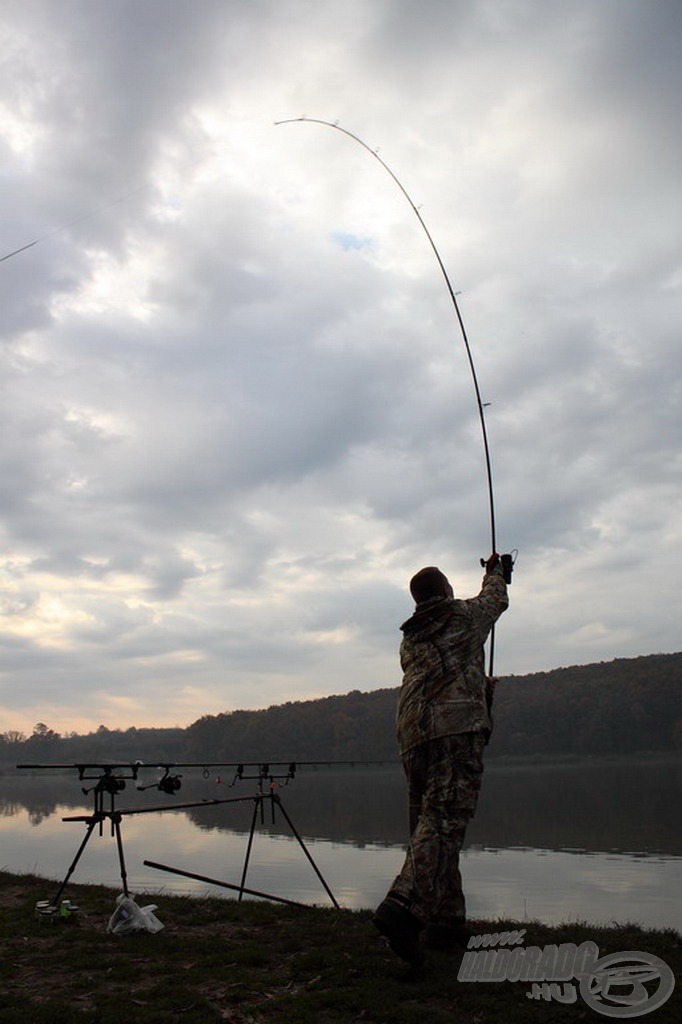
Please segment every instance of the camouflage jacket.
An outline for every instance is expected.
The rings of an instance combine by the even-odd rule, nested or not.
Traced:
[[[480,593],[468,600],[440,597],[419,604],[414,613],[400,628],[404,633],[400,648],[400,660],[404,675],[398,698],[396,721],[398,741],[401,754],[426,741],[465,732],[489,732],[492,727],[487,696],[483,646],[494,623],[508,606],[507,588],[499,568],[485,575]]]

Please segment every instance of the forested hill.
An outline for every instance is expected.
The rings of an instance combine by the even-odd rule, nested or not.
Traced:
[[[682,754],[682,652],[616,660],[503,679],[497,687],[494,712],[495,726],[488,756],[507,754],[613,754],[652,751],[676,751]]]
[[[397,688],[283,704],[259,711],[239,711],[203,717],[186,729],[147,729],[111,730],[103,727],[87,736],[60,737],[42,722],[29,738],[7,733],[0,737],[0,762],[5,764],[37,760],[74,762],[93,759],[225,761],[252,760],[368,760],[397,758],[394,723]],[[527,675],[501,678],[497,688],[494,711],[495,729],[486,757],[509,755],[592,755],[682,751],[682,653],[617,660]]]
[[[617,660],[529,675],[501,678],[496,690],[493,734],[487,756],[513,755],[600,754],[682,750],[682,653]],[[347,695],[277,706],[261,711],[242,711],[202,718],[187,730],[187,751],[197,756],[208,750],[219,753],[220,758],[258,758],[265,753],[272,759],[351,759],[396,758],[394,719],[397,689],[385,689],[368,693],[353,692]]]

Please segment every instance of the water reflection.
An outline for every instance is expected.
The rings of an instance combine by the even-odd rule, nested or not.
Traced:
[[[520,767],[488,766],[477,815],[470,828],[462,864],[471,915],[484,917],[507,916],[547,920],[636,921],[659,927],[680,927],[676,905],[682,896],[682,822],[679,815],[682,763],[675,761]],[[407,830],[405,790],[399,765],[368,770],[301,770],[294,781],[279,791],[284,805],[340,904],[351,907],[375,906],[400,866]],[[252,799],[241,803],[124,817],[123,832],[130,886],[197,894],[209,891],[207,885],[145,868],[142,860],[153,860],[238,884],[253,810]],[[62,879],[83,836],[83,824],[63,823],[61,817],[92,812],[93,805],[75,776],[61,779],[43,771],[40,775],[0,775],[0,867]],[[328,904],[328,898],[280,814],[258,826],[246,885],[305,902]],[[117,800],[118,808],[165,806],[176,802],[253,795],[256,784],[244,781],[234,788],[188,771],[181,791],[170,798],[154,789],[141,794],[131,782]],[[115,843],[105,826],[103,837],[93,834],[73,880],[120,884]],[[211,888],[213,895],[235,894]]]

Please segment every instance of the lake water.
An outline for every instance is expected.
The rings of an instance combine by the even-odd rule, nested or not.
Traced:
[[[634,923],[650,927],[682,927],[682,760],[562,765],[506,766],[488,762],[477,814],[470,827],[461,862],[469,915],[474,918]],[[405,786],[400,766],[299,769],[294,780],[278,789],[282,804],[339,904],[351,908],[373,907],[381,900],[402,862],[407,830]],[[244,802],[124,815],[121,828],[130,890],[235,897],[234,892],[144,865],[145,859],[233,884],[240,884],[257,784],[246,779],[229,788],[230,777],[184,769],[181,791],[169,797],[155,788],[139,793],[133,780],[116,799],[116,809],[163,807],[174,803],[244,797]],[[0,867],[16,872],[30,871],[58,881],[64,878],[85,835],[86,824],[61,819],[93,811],[93,797],[81,791],[94,783],[45,772],[0,775]],[[245,885],[252,889],[302,902],[329,905],[330,900],[279,808],[274,821],[258,819]],[[72,875],[73,881],[121,885],[116,842],[106,821],[102,835],[95,829]],[[153,782],[159,774],[147,768],[139,782]]]

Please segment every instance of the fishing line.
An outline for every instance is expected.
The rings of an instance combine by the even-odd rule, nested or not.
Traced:
[[[60,226],[42,235],[30,242],[0,257],[0,263],[25,251],[43,241],[75,225],[93,217],[106,210],[125,201],[127,199],[150,186],[148,184],[144,184],[111,201]]]
[[[274,122],[278,126],[284,124],[298,123],[302,122],[322,125],[333,129],[347,136],[356,142],[375,158],[387,172],[405,197],[426,235],[441,271],[454,309],[464,345],[474,387],[480,423],[485,457],[491,542],[491,553],[496,552],[496,531],[495,508],[490,451],[484,409],[471,347],[458,302],[443,261],[431,234],[418,208],[399,179],[378,153],[357,136],[337,123],[315,118],[301,117]],[[495,628],[493,625],[490,635],[489,674],[493,675]]]

